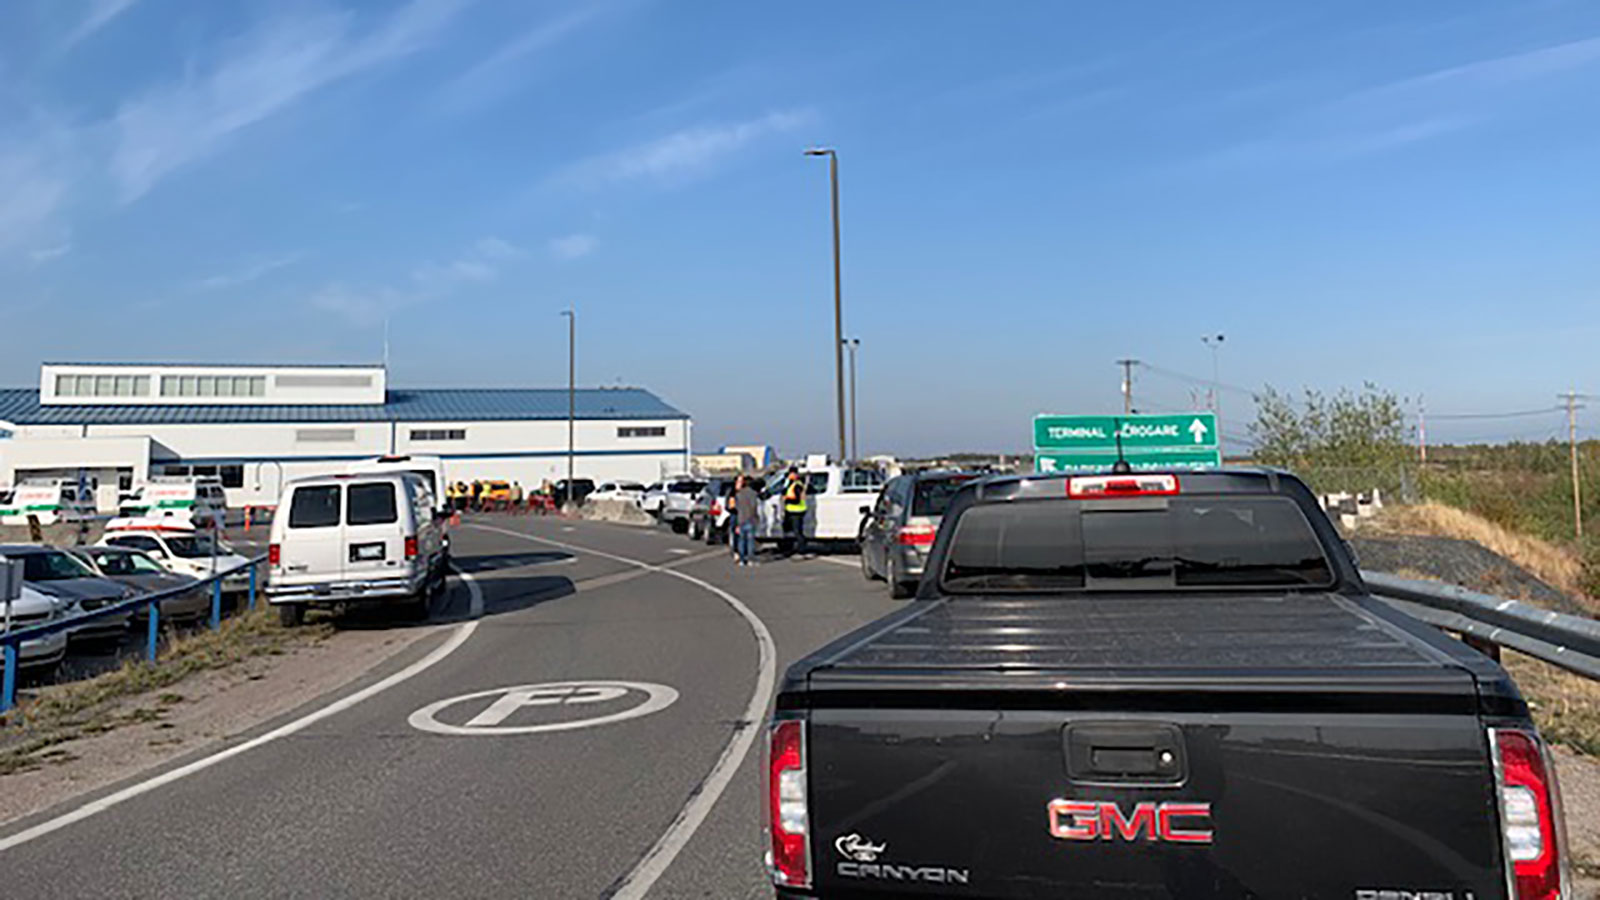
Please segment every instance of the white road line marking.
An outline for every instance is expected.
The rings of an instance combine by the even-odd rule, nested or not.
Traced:
[[[769,630],[758,616],[735,596],[710,583],[667,566],[660,566],[605,552],[568,544],[524,533],[473,523],[475,527],[610,559],[683,580],[713,593],[743,617],[754,634],[758,649],[758,670],[756,687],[742,715],[743,726],[736,730],[696,792],[679,812],[674,820],[629,873],[616,883],[613,900],[642,900],[694,835],[733,778],[757,736],[765,730],[762,726],[775,689],[776,673],[775,645]]]
[[[844,559],[828,556],[820,556],[815,558],[820,561],[856,568],[860,566],[860,559]]]
[[[692,552],[691,550],[679,547],[674,547],[667,550],[668,553],[683,555],[686,555]]]
[[[4,851],[36,839],[276,740],[293,734],[349,708],[421,673],[447,657],[466,642],[477,628],[479,621],[475,618],[457,626],[446,642],[423,658],[371,685],[257,737],[128,787],[12,835],[0,839],[0,852]],[[483,603],[482,592],[470,574],[458,571],[458,575],[468,587],[474,616],[481,614]]]

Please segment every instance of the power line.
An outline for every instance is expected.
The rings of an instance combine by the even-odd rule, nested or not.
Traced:
[[[1240,386],[1198,377],[1157,366],[1142,361],[1138,363],[1140,367],[1154,374],[1206,387],[1213,387],[1253,398],[1257,398],[1258,392],[1254,390]]]
[[[1430,418],[1440,420],[1483,420],[1516,418],[1554,414],[1566,411],[1564,406],[1552,406],[1544,408],[1500,413],[1482,413],[1430,414]]]

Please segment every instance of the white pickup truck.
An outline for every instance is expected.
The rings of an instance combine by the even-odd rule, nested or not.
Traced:
[[[800,472],[806,485],[807,509],[804,530],[806,539],[820,541],[854,541],[858,539],[863,518],[870,510],[887,477],[881,469],[828,464],[820,466],[809,466]],[[763,494],[761,522],[757,536],[763,540],[783,539],[783,497],[788,473],[780,472],[770,480]]]

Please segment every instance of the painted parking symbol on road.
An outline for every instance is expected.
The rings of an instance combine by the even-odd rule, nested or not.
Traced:
[[[673,704],[680,696],[674,688],[654,683],[598,680],[561,682],[503,687],[447,698],[418,709],[407,718],[410,725],[422,731],[455,736],[518,735],[565,731],[619,722],[655,713]],[[462,724],[440,720],[446,709],[455,714],[445,717]]]

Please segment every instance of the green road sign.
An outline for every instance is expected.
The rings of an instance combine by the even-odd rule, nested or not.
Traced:
[[[1137,451],[1125,453],[1125,458],[1134,471],[1201,469],[1215,468],[1221,464],[1220,451],[1213,448],[1208,450]],[[1108,472],[1117,459],[1116,453],[1060,453],[1043,452],[1035,454],[1035,470],[1040,473],[1063,472]]]
[[[1039,415],[1034,418],[1034,447],[1041,451],[1095,452],[1115,454],[1117,450],[1117,434],[1120,429],[1122,450],[1130,456],[1137,451],[1161,452],[1213,449],[1219,447],[1215,414],[1208,412],[1165,415],[1084,416]]]

